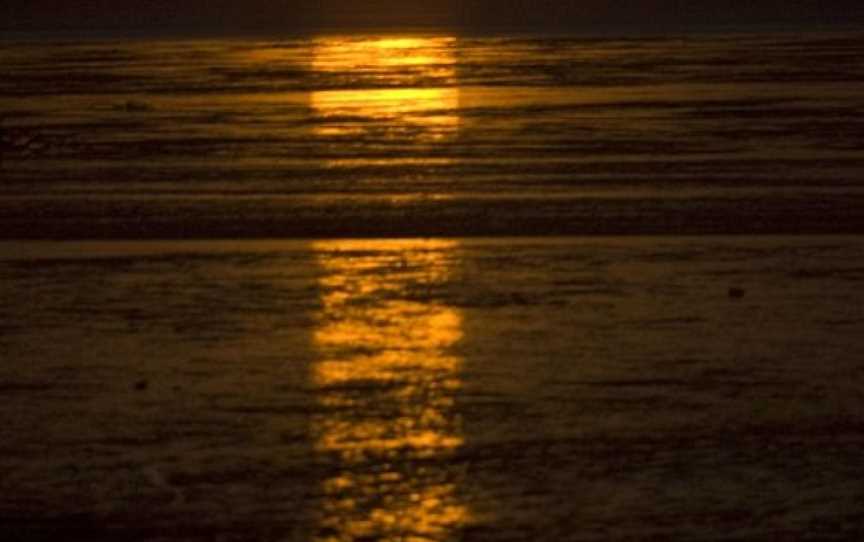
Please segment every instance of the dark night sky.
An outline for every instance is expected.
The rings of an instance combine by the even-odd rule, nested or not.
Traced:
[[[69,29],[84,33],[109,30],[165,31],[215,34],[260,31],[294,33],[323,28],[395,28],[411,26],[454,27],[473,29],[515,28],[530,30],[565,30],[586,31],[616,28],[647,31],[684,25],[694,29],[713,26],[832,24],[864,20],[864,3],[859,0],[419,0],[413,4],[407,0],[49,0],[2,0],[0,28],[8,30],[48,30]]]

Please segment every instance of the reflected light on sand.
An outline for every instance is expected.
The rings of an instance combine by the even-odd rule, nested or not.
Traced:
[[[311,94],[311,107],[322,121],[315,130],[318,135],[359,137],[366,136],[385,137],[388,130],[400,131],[411,130],[418,142],[440,140],[452,136],[458,128],[459,89],[452,83],[455,79],[455,39],[446,37],[402,37],[398,38],[321,38],[314,44],[313,69],[319,73],[328,73],[345,80],[345,88],[317,91]]]
[[[313,338],[321,356],[311,375],[322,411],[313,424],[317,452],[335,465],[324,483],[318,540],[447,540],[466,522],[469,513],[456,495],[461,477],[457,467],[445,461],[463,442],[459,420],[454,411],[454,395],[459,388],[461,359],[450,351],[462,336],[462,314],[436,299],[436,293],[448,278],[454,243],[430,241],[334,241],[314,243],[314,250],[323,272],[320,282],[322,305],[320,324]]]

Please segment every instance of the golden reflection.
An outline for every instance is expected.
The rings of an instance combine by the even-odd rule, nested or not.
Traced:
[[[397,38],[321,38],[314,44],[313,69],[316,73],[326,73],[334,80],[342,82],[341,88],[311,92],[311,105],[322,122],[315,128],[318,135],[386,138],[390,135],[404,137],[407,130],[417,142],[442,140],[453,135],[458,128],[459,89],[455,84],[455,39],[446,37],[401,37]]]
[[[321,269],[322,312],[314,338],[321,360],[313,368],[312,378],[322,412],[313,421],[317,450],[333,468],[323,484],[323,500],[317,540],[449,540],[468,519],[468,509],[458,500],[457,491],[461,479],[458,468],[446,461],[463,442],[459,420],[454,410],[454,397],[460,386],[459,373],[462,360],[451,351],[462,335],[461,313],[440,300],[441,292],[449,277],[455,242],[433,241],[328,241],[313,244]]]

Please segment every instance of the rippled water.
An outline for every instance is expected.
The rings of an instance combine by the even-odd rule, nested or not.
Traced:
[[[3,540],[275,541],[628,540],[852,540],[861,538],[863,369],[862,239],[863,224],[862,34],[707,35],[677,39],[475,38],[440,35],[338,37],[280,40],[0,43],[2,142],[0,224],[0,247],[0,535]]]
[[[6,76],[0,80],[4,134],[2,201],[6,236],[54,236],[259,236],[554,233],[708,231],[859,231],[862,175],[864,170],[860,56],[864,43],[860,34],[751,34],[663,39],[468,38],[442,35],[334,37],[273,41],[132,41],[1,45],[0,58]]]
[[[659,238],[315,241],[0,243],[0,396],[4,405],[0,430],[0,523],[20,540],[270,540],[324,541],[854,539],[862,535],[862,378],[862,242],[853,236],[818,238]]]

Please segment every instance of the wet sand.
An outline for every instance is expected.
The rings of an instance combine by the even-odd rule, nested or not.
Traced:
[[[5,407],[0,432],[0,514],[6,540],[796,540],[852,540],[862,536],[864,371],[863,244],[858,237],[745,236],[737,237],[585,237],[417,240],[0,242],[0,397]]]

